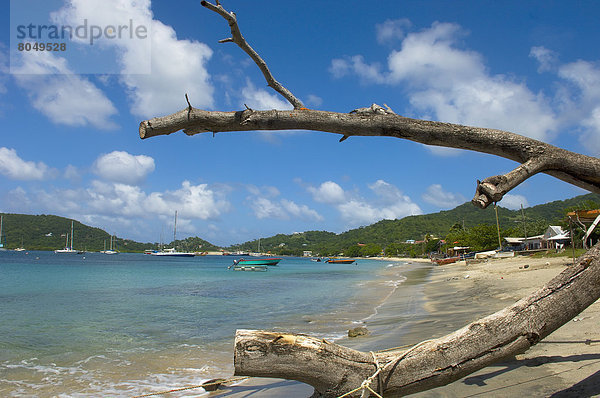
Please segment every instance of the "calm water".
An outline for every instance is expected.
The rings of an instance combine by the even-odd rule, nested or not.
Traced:
[[[235,272],[227,269],[233,257],[215,256],[184,258],[165,258],[136,254],[105,255],[97,253],[78,255],[47,252],[0,252],[0,396],[64,397],[113,395],[130,396],[200,383],[208,378],[232,376],[233,370],[233,339],[236,329],[262,329],[304,332],[334,340],[343,336],[352,324],[373,314],[378,303],[365,302],[364,298],[376,293],[382,299],[407,278],[403,276],[405,265],[399,264],[393,280],[389,279],[390,263],[374,260],[359,260],[359,265],[331,265],[300,258],[284,258],[278,267],[270,267],[268,272]],[[202,389],[185,396],[204,393]]]

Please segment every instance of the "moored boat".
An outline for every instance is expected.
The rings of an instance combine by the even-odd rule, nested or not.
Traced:
[[[351,264],[355,262],[355,260],[353,259],[344,259],[332,258],[328,258],[330,259],[326,260],[327,263],[342,264]]]
[[[196,253],[184,252],[178,252],[173,248],[168,248],[161,251],[151,252],[150,255],[157,256],[163,256],[182,257],[194,257]]]
[[[265,265],[235,265],[233,269],[235,270],[233,271],[267,271],[269,266]]]
[[[66,234],[66,241],[65,248],[63,249],[58,249],[54,251],[55,253],[66,254],[82,254],[82,252],[77,250],[73,249],[73,226],[74,222],[72,221],[71,227],[71,231],[70,236],[71,236],[70,247],[69,244],[69,233]]]
[[[270,266],[276,266],[283,259],[279,258],[241,258],[243,259],[236,260],[238,265],[243,266],[255,266],[259,265]]]

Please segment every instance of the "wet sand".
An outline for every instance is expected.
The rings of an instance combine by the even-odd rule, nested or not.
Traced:
[[[426,339],[440,337],[507,306],[536,290],[563,270],[570,260],[566,258],[543,258],[518,257],[514,258],[490,260],[482,263],[467,265],[463,262],[441,266],[433,266],[429,263],[414,263],[414,272],[427,272],[426,284],[404,285],[387,296],[385,302],[378,306],[377,314],[367,319],[364,325],[372,332],[369,336],[342,340],[337,343],[361,350],[378,350],[417,343]],[[596,302],[578,316],[525,353],[517,356],[513,360],[493,365],[446,386],[412,395],[416,397],[498,397],[514,396],[541,397],[600,397],[600,302]],[[279,380],[253,378],[228,389],[213,393],[210,396],[245,397],[310,397],[313,388],[301,383]],[[391,268],[386,271],[393,280],[395,269]]]

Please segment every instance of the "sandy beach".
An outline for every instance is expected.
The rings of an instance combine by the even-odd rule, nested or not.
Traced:
[[[427,283],[407,293],[407,289],[397,288],[379,307],[377,314],[365,322],[371,333],[369,336],[343,340],[336,343],[363,350],[376,350],[417,343],[423,340],[443,336],[473,321],[505,307],[536,290],[563,270],[572,259],[564,258],[544,258],[517,257],[505,259],[491,259],[485,262],[468,265],[464,262],[441,266],[420,265],[412,260],[416,267],[427,267],[429,274]],[[545,397],[595,397],[600,395],[600,302],[596,302],[574,319],[523,354],[511,360],[488,367],[446,386],[412,395],[416,397],[503,397],[510,396]],[[299,383],[280,380],[252,379],[236,386],[212,393],[211,396],[246,397],[309,397],[313,388]],[[421,296],[425,312],[415,309],[393,326],[389,323],[399,311],[406,309],[408,298]]]

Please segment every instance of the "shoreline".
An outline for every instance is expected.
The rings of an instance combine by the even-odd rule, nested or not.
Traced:
[[[447,265],[427,267],[424,260],[389,258],[379,258],[386,261],[409,262],[428,272],[426,281],[407,289],[403,283],[386,297],[385,301],[377,306],[376,314],[364,320],[371,335],[353,339],[345,338],[337,343],[360,350],[377,350],[420,342],[426,339],[440,337],[456,330],[471,322],[504,308],[538,289],[564,269],[571,260],[567,257],[547,258],[516,257],[501,259],[493,259],[477,264],[466,265],[464,261]],[[492,365],[445,386],[411,395],[422,398],[445,397],[498,397],[520,395],[538,397],[600,397],[600,311],[600,301],[597,301],[572,320],[523,354],[517,355],[514,359]],[[254,378],[226,390],[210,393],[211,396],[243,397],[252,392],[259,393],[261,397],[309,397],[313,387],[297,382],[274,379]],[[422,301],[425,314],[418,314],[417,301]],[[399,308],[405,310],[412,306],[412,310],[402,315],[397,312]],[[405,316],[401,320],[393,318],[393,314]],[[406,303],[410,294],[412,302]]]

